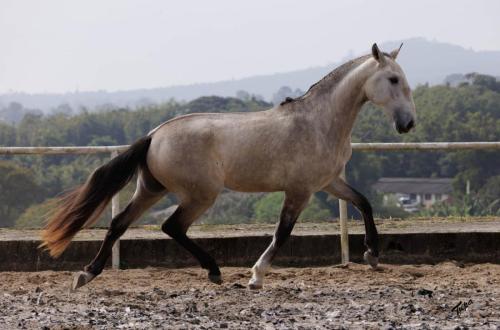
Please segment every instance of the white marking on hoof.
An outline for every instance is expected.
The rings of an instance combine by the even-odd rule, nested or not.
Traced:
[[[256,264],[252,269],[252,277],[249,281],[248,285],[250,289],[252,289],[257,290],[262,288],[263,286],[263,281],[265,273],[268,271],[269,267],[267,264],[259,260]]]
[[[208,277],[210,281],[216,284],[220,284],[219,285],[223,283],[222,276],[220,275],[213,275],[209,274]]]
[[[78,288],[83,286],[93,280],[96,276],[93,274],[89,272],[84,271],[80,271],[74,276],[72,284],[71,289],[72,292],[76,291]]]
[[[249,280],[248,287],[253,290],[257,290],[262,289],[263,285],[263,283],[262,279],[259,280],[252,277],[253,278]]]
[[[378,261],[378,257],[373,256],[370,251],[365,251],[364,255],[364,259],[373,269],[377,269]]]

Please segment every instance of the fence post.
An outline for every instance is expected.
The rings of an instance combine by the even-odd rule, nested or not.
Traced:
[[[347,204],[345,200],[339,199],[339,207],[341,239],[341,263],[346,266],[349,262],[349,242],[348,238],[347,215]],[[341,178],[346,180],[345,171],[345,166],[341,173]]]
[[[112,248],[112,268],[115,269],[120,269],[120,240],[118,239],[115,243]],[[112,201],[111,202],[112,204],[111,213],[113,219],[119,212],[119,192],[112,197]],[[114,150],[111,154],[111,158],[118,156],[119,152]]]

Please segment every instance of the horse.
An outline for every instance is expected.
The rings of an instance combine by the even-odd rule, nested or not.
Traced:
[[[303,95],[297,98],[290,98],[268,110],[248,113],[216,113],[190,114],[174,118],[160,125],[131,145],[127,150],[94,171],[83,185],[62,197],[42,232],[42,247],[49,251],[52,257],[60,256],[78,231],[95,223],[113,196],[119,191],[137,174],[136,190],[127,206],[111,220],[109,229],[95,258],[80,272],[74,275],[72,286],[73,291],[88,283],[101,273],[116,241],[136,219],[168,193],[174,193],[180,202],[173,214],[162,224],[161,229],[194,256],[202,267],[208,271],[208,280],[218,284],[222,283],[221,272],[214,258],[187,236],[188,229],[214,202],[223,189],[245,192],[267,192],[284,191],[285,198],[272,241],[252,268],[252,276],[248,284],[251,289],[262,289],[265,275],[278,251],[290,235],[297,219],[314,192],[323,191],[350,202],[362,213],[365,227],[365,247],[364,260],[372,267],[378,267],[378,236],[369,201],[345,181],[341,174],[351,156],[351,134],[355,120],[363,105],[369,101],[383,108],[399,133],[408,133],[416,124],[416,112],[411,90],[403,70],[395,61],[401,47],[389,53],[382,52],[375,42],[370,54],[351,60],[335,69],[315,84]]]

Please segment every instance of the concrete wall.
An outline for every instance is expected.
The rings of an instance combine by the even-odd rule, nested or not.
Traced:
[[[477,263],[481,262],[500,263],[500,232],[479,232],[475,233],[430,233],[380,234],[381,263],[435,263],[447,260]],[[82,269],[96,254],[101,242],[97,241],[74,241],[58,260],[51,259],[48,254],[37,249],[38,241],[22,240],[24,241],[0,241],[0,271],[76,270]],[[134,239],[121,241],[121,263],[123,268],[154,267],[183,267],[197,265],[196,261],[174,241],[170,239]],[[301,235],[292,237],[278,254],[275,265],[288,266],[307,266],[336,264],[340,263],[340,235]],[[265,249],[271,240],[269,236],[201,238],[195,240],[212,254],[221,266],[251,266]],[[362,255],[365,250],[363,244],[364,235],[354,234],[349,237],[351,260],[355,262],[362,262]]]

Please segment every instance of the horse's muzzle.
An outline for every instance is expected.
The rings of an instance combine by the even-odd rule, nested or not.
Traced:
[[[394,117],[394,124],[396,129],[400,134],[409,132],[411,129],[415,127],[415,122],[414,117],[408,114],[396,114]]]

